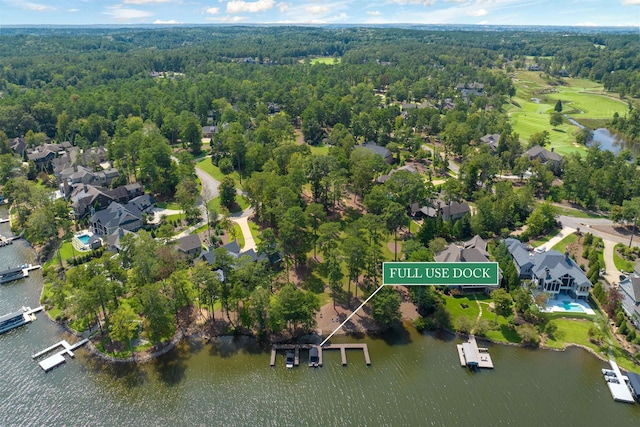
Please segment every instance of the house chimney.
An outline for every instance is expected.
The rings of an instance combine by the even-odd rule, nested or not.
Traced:
[[[85,193],[88,192],[87,184],[85,183],[83,186],[84,191]]]
[[[569,255],[569,252],[565,250],[564,256],[565,254],[565,260],[567,263],[567,264],[571,265],[571,259]]]
[[[550,271],[548,267],[545,267],[545,271],[546,275],[545,279],[549,279],[550,277]]]

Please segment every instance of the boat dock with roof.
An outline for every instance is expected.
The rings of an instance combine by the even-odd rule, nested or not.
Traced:
[[[30,307],[22,307],[22,309],[12,313],[10,313],[0,317],[0,334],[7,332],[15,328],[19,327],[36,320],[35,313],[44,309],[40,306],[32,310]]]
[[[479,348],[475,338],[472,334],[466,342],[457,345],[458,353],[462,367],[467,366],[471,369],[474,370],[478,368],[487,368],[492,369],[494,366],[487,348]]]
[[[40,269],[41,265],[25,264],[21,266],[14,268],[10,268],[0,272],[0,284],[8,283],[12,281],[18,280],[29,276],[29,272],[36,269]]]

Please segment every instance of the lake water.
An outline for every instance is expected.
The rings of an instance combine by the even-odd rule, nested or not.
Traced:
[[[496,369],[473,373],[461,367],[455,344],[461,341],[448,335],[421,335],[413,330],[396,332],[383,339],[367,339],[373,365],[366,367],[362,352],[348,351],[349,366],[341,366],[339,352],[325,352],[324,367],[317,369],[303,367],[307,355],[302,353],[301,367],[285,370],[283,356],[278,356],[276,368],[269,368],[270,355],[248,338],[224,338],[212,344],[194,340],[184,342],[175,350],[155,362],[139,365],[113,366],[89,356],[84,349],[77,349],[76,358],[46,374],[30,356],[63,338],[75,343],[75,338],[66,335],[41,312],[35,322],[0,336],[0,358],[3,367],[0,382],[0,426],[209,426],[363,425],[378,426],[560,426],[637,426],[640,421],[640,404],[614,403],[600,372],[607,365],[581,349],[557,352],[488,344]],[[35,270],[30,278],[0,286],[0,314],[6,314],[24,305],[37,306],[42,283],[41,273]],[[34,260],[32,253],[23,241],[0,249],[0,269]],[[0,234],[8,235],[8,225],[1,224]],[[336,342],[349,340],[342,336]]]
[[[615,154],[619,154],[624,149],[630,150],[634,156],[638,156],[638,148],[627,143],[619,136],[610,132],[607,128],[599,128],[592,131],[592,137],[586,146],[590,147],[598,145],[601,150],[607,150],[611,151]],[[575,120],[565,115],[569,122],[583,129],[585,127]]]

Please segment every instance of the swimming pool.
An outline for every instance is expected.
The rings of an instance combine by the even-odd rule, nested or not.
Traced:
[[[562,307],[565,311],[572,312],[579,312],[584,313],[585,311],[583,307],[579,304],[568,301],[562,301]]]
[[[90,240],[90,236],[87,234],[84,234],[76,236],[79,241],[84,245],[88,245]]]

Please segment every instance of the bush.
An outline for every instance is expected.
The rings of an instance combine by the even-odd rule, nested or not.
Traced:
[[[465,316],[460,316],[457,320],[456,318],[455,326],[456,330],[460,332],[465,333],[467,334],[471,332],[471,330],[473,327],[473,321],[469,318]]]
[[[225,175],[227,175],[233,172],[233,165],[230,159],[226,158],[222,158],[218,163],[218,166],[221,172]]]
[[[521,338],[523,344],[527,345],[538,346],[540,342],[540,336],[536,328],[531,325],[523,325],[516,328],[517,333]]]
[[[422,332],[425,330],[426,326],[427,323],[425,318],[421,317],[419,317],[413,320],[413,324],[416,329],[418,332]]]
[[[633,342],[636,338],[636,333],[634,328],[630,327],[629,326],[629,330],[627,334],[626,335],[626,340],[629,342]]]

